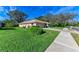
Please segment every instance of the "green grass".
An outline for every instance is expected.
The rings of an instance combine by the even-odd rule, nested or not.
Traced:
[[[64,27],[53,27],[51,28],[58,29],[62,30]]]
[[[3,52],[21,52],[25,51],[30,52],[35,52],[33,51],[40,52],[38,51],[42,52],[40,51],[45,51],[48,46],[52,43],[58,34],[60,32],[52,31],[45,31],[47,32],[41,35],[33,35],[35,34],[30,32],[26,29],[20,28],[15,28],[17,29],[14,29],[10,30],[12,29],[8,30],[0,30],[0,51]]]
[[[71,33],[78,45],[79,45],[79,34]]]

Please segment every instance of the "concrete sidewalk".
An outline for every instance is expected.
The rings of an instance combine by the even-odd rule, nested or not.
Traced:
[[[52,44],[47,48],[46,52],[75,52],[79,51],[78,45],[77,44],[74,39],[69,32],[65,31],[61,31],[60,33]]]

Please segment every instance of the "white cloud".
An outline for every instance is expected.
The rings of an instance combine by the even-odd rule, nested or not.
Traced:
[[[4,10],[4,9],[1,5],[0,7],[0,12],[3,12]]]
[[[4,14],[8,12],[8,10],[1,6],[0,7],[0,13],[3,13]]]
[[[6,17],[6,15],[8,12],[8,10],[3,7],[0,7],[0,14],[1,14],[3,14],[5,17],[2,17],[4,16],[0,15],[0,19],[4,19]]]
[[[68,12],[76,6],[69,6],[67,7],[61,8],[60,10],[55,13],[56,14],[66,12]]]
[[[15,8],[17,7],[13,6],[8,7],[10,8],[10,11],[15,10],[17,9]]]
[[[79,8],[78,10],[70,11],[72,12],[79,15]]]
[[[0,20],[4,20],[5,18],[1,16],[0,15]]]

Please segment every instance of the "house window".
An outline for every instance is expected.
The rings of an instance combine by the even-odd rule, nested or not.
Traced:
[[[36,23],[33,23],[33,26],[36,26]]]

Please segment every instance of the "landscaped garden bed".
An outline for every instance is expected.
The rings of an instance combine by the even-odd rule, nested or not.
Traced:
[[[44,33],[40,35],[36,35],[35,33],[35,36],[33,32],[29,32],[28,29],[22,28],[15,28],[13,29],[8,29],[10,30],[3,29],[5,30],[0,30],[0,51],[4,51],[8,52],[12,51],[10,52],[20,52],[18,51],[23,52],[23,51],[28,52],[34,52],[34,51],[38,52],[45,51],[47,48],[54,40],[58,34],[60,32],[54,31],[45,30],[45,33]]]

